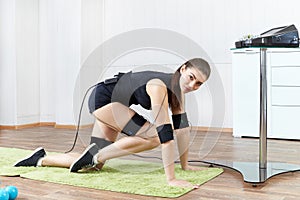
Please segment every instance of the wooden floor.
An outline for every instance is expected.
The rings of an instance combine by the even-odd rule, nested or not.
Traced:
[[[255,187],[251,184],[244,182],[241,174],[235,170],[224,168],[224,173],[193,191],[177,199],[187,199],[220,199],[224,200],[229,199],[282,200],[296,200],[300,199],[300,171],[281,174],[273,177]],[[202,132],[193,132],[192,137],[190,160],[224,160],[229,162],[233,161],[252,162],[258,161],[258,139],[248,138],[233,138],[230,133]],[[58,199],[62,200],[67,199],[77,200],[102,199],[167,199],[161,198],[143,196],[120,193],[69,186],[25,179],[17,177],[0,177],[3,185],[14,185],[18,187],[19,191],[19,195],[18,199],[27,199],[32,200],[37,199],[54,200]],[[5,147],[13,147],[34,150],[36,147],[43,146],[49,151],[65,152],[71,147],[74,135],[74,130],[55,129],[51,127],[38,127],[19,130],[1,130],[0,135],[0,146]],[[300,165],[300,141],[272,140],[268,140],[268,161],[281,162],[288,162],[294,164]],[[74,151],[82,151],[89,141],[90,129],[85,129],[80,132],[79,140]],[[140,155],[149,156],[156,156],[160,157],[160,150],[157,149]],[[201,166],[208,166],[200,162],[195,164]],[[157,159],[145,159],[149,161],[160,161]],[[127,158],[138,159],[143,159],[131,156]]]

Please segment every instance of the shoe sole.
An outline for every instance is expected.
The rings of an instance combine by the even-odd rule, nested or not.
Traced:
[[[71,171],[75,163],[76,164],[82,157],[82,156],[86,154],[92,147],[96,145],[95,143],[91,144],[90,144],[81,155],[81,156],[74,161],[70,167],[69,173],[70,172],[77,172],[80,170],[75,171]]]
[[[41,150],[45,148],[42,147],[38,147],[40,148],[35,149],[33,153],[26,157],[22,159],[21,159],[14,164],[13,166],[17,167],[15,165],[21,162],[22,161],[23,161],[30,158],[31,157],[36,153]],[[46,154],[43,156],[44,157]]]

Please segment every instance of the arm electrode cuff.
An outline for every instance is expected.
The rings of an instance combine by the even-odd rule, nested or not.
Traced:
[[[184,128],[189,127],[189,123],[187,118],[187,114],[185,113],[181,113],[183,114],[178,114],[172,115],[172,119],[174,128],[176,131],[176,129],[180,129]]]
[[[161,144],[165,143],[169,141],[174,140],[172,125],[170,124],[164,124],[156,128]]]

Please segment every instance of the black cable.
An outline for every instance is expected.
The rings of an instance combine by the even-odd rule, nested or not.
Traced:
[[[131,154],[134,156],[146,159],[157,159],[162,161],[162,158],[158,157],[147,156],[143,156],[136,154]],[[191,163],[201,163],[210,164],[210,168],[211,167],[214,165],[210,163],[210,162],[198,160],[189,160],[186,162]],[[179,164],[180,162],[180,160],[177,160],[173,162],[176,164]]]
[[[81,116],[84,103],[87,95],[89,91],[101,83],[96,83],[98,84],[93,85],[87,89],[83,98],[80,109],[78,119],[76,131],[73,144],[71,148],[67,151],[64,153],[68,153],[71,152],[74,148],[76,144],[78,137],[79,133],[79,129],[81,120]],[[166,94],[168,93],[165,93],[164,97],[160,106],[158,113],[155,118],[152,124],[151,122],[149,125],[149,127],[142,133],[146,133],[153,125],[154,127],[154,123],[157,119],[160,112],[162,108],[163,103],[166,97]],[[142,158],[151,159],[157,159],[162,160],[162,158],[158,157],[147,156],[143,156],[136,154],[131,154],[134,156]],[[188,162],[201,162],[203,161],[197,160],[188,160]],[[174,163],[180,163],[180,161],[174,161]]]
[[[163,159],[159,157],[147,156],[143,156],[136,154],[130,154],[137,157],[148,159],[152,159],[151,158],[153,159],[157,159],[161,160]],[[192,124],[189,120],[190,127],[190,131],[192,128]],[[188,162],[197,162],[193,160],[189,161],[188,159]],[[180,161],[174,161],[174,163],[180,163]],[[201,162],[200,160],[199,162]]]
[[[159,157],[151,156],[143,156],[136,154],[130,154],[133,156],[140,157],[141,158],[152,159],[156,159],[163,160]]]
[[[87,89],[83,98],[80,109],[78,119],[76,131],[73,144],[71,148],[67,151],[64,153],[68,153],[71,152],[74,148],[76,144],[78,137],[79,133],[79,129],[81,120],[81,116],[84,103],[87,95],[89,91],[101,83],[96,83],[98,84],[93,85]],[[157,115],[156,116],[152,124],[151,122],[149,125],[149,127],[142,133],[146,133],[153,125],[154,127],[154,122],[156,121],[160,112],[162,108],[163,103],[166,97],[166,94],[168,93],[165,93],[164,97],[160,106],[160,108]],[[136,154],[131,154],[134,156],[142,158],[151,159],[155,159],[162,160],[162,158],[153,156],[143,156]],[[204,161],[196,160],[188,160],[188,162],[202,162]],[[180,163],[180,161],[176,160],[178,161],[174,161],[174,163]]]
[[[79,113],[77,125],[74,141],[72,146],[68,151],[64,152],[67,153],[71,152],[74,148],[76,144],[79,133],[79,129],[80,125],[82,111],[85,100],[87,95],[90,90],[100,84],[101,83],[96,83],[98,84],[93,85],[86,90],[88,91],[86,91],[82,101]],[[163,98],[162,102],[160,106],[160,108],[157,115],[154,120],[154,122],[155,122],[158,117],[159,114],[162,108],[163,103],[166,97],[166,93],[167,94],[166,92]],[[154,124],[155,123],[152,124],[150,123],[148,128],[143,132],[141,133],[146,133]],[[104,122],[103,123],[109,126],[110,127],[111,127],[110,124],[108,124]]]
[[[90,90],[100,84],[101,83],[96,83],[98,84],[93,85],[87,89],[83,98],[80,109],[78,119],[76,131],[74,141],[72,146],[68,151],[64,152],[67,153],[71,152],[74,148],[76,144],[78,137],[79,133],[79,129],[81,120],[81,116],[84,103],[87,95]],[[157,114],[155,118],[154,119],[153,123],[149,123],[149,125],[147,129],[141,133],[140,134],[146,133],[147,131],[151,129],[152,126],[154,126],[154,122],[155,123],[162,108],[164,102],[167,95],[167,91],[164,95],[164,96]],[[145,158],[153,158],[162,160],[158,157],[153,157],[141,156],[136,154],[132,154],[133,156]],[[105,124],[109,126],[110,128],[110,124],[103,122]]]
[[[136,154],[131,154],[134,156],[147,159],[155,159],[162,160],[162,158],[153,156],[154,157],[150,156],[143,156]],[[193,163],[197,163],[199,162],[203,163],[210,164],[209,162],[198,160],[189,160],[186,162]],[[173,162],[177,164],[180,163],[180,160],[176,160],[176,161]]]
[[[74,148],[76,144],[79,132],[79,130],[81,118],[82,111],[85,100],[86,97],[89,91],[93,88],[100,84],[101,83],[98,83],[88,88],[87,91],[86,91],[82,101],[79,113],[77,125],[75,136],[73,144],[71,148],[67,151],[64,153],[67,153],[71,152]]]

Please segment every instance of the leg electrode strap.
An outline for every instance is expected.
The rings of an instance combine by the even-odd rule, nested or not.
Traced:
[[[143,117],[137,113],[135,113],[135,114],[129,121],[125,126],[121,132],[129,136],[134,136],[146,122],[147,120]]]
[[[113,143],[113,142],[106,140],[102,138],[94,137],[92,135],[90,143],[91,144],[95,143],[98,147],[100,149],[101,149]]]
[[[189,126],[188,120],[187,118],[187,114],[185,113],[180,114],[172,115],[172,119],[174,128],[175,130],[178,129],[185,128]]]
[[[158,134],[161,144],[165,143],[169,141],[174,140],[172,125],[170,124],[164,124],[156,128],[158,133]]]

